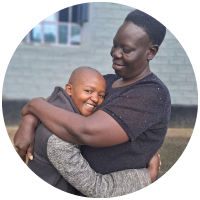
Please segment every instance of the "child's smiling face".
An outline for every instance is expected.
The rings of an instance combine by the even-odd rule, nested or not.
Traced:
[[[65,88],[66,91],[69,95],[73,101],[75,105],[82,115],[87,116],[91,115],[94,111],[104,100],[106,89],[106,84],[104,79],[101,75],[101,74],[96,73],[92,73],[86,72],[88,73],[83,73],[79,76],[78,80],[75,81],[75,83],[71,84],[68,83]]]

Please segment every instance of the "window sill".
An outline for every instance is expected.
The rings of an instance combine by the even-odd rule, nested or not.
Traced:
[[[37,46],[52,47],[59,47],[63,48],[64,46],[64,48],[68,47],[73,48],[80,48],[81,47],[81,43],[80,45],[69,45],[55,44],[50,44],[44,43],[46,44],[36,43],[26,43],[22,42],[19,44],[30,46]]]

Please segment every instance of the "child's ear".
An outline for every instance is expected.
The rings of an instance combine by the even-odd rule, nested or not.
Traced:
[[[72,94],[72,85],[68,83],[67,83],[65,87],[65,90],[68,94],[70,97]]]

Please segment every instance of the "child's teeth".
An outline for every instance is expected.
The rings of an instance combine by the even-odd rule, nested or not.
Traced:
[[[93,105],[87,104],[89,107],[95,107]]]

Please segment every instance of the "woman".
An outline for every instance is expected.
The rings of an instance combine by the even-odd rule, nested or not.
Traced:
[[[166,87],[150,70],[148,61],[152,60],[158,51],[159,47],[163,40],[166,32],[166,28],[156,20],[148,15],[136,9],[126,17],[125,21],[118,30],[114,38],[111,53],[113,60],[112,66],[115,71],[116,75],[108,75],[104,76],[107,85],[105,101],[101,105],[91,116],[87,117],[82,116],[54,107],[41,98],[34,99],[22,109],[22,115],[32,114],[41,120],[46,127],[59,137],[66,141],[77,144],[84,145],[81,152],[90,165],[97,173],[106,174],[122,170],[136,168],[145,168],[153,156],[160,148],[164,140],[170,115],[170,96]],[[28,146],[33,144],[34,134],[20,134],[16,135],[15,145],[19,148],[21,155],[24,153],[23,149],[27,150]],[[20,137],[26,137],[19,146]]]

